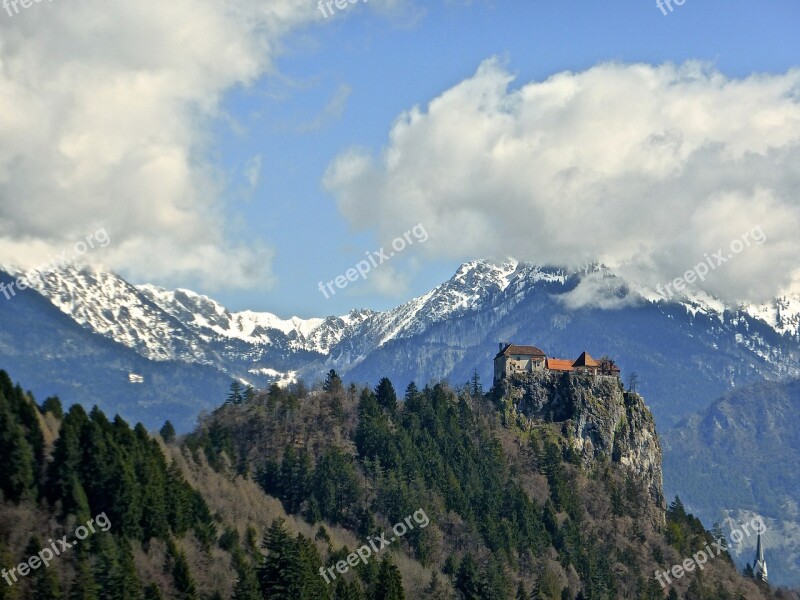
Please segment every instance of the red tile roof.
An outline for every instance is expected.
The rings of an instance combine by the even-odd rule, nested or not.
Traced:
[[[573,361],[568,359],[564,359],[548,358],[546,361],[546,368],[551,370],[558,371],[571,371],[575,370],[573,366]]]
[[[599,363],[592,358],[585,350],[573,364],[574,367],[599,367]]]

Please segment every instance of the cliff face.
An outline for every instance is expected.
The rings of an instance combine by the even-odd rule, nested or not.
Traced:
[[[555,423],[561,426],[561,432],[573,450],[578,452],[585,466],[604,459],[622,466],[644,486],[657,512],[663,516],[664,502],[661,449],[652,414],[639,394],[625,392],[620,381],[613,377],[543,371],[516,375],[502,383],[502,392],[509,409],[528,419]]]

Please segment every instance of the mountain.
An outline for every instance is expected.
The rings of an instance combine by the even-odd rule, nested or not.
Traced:
[[[66,403],[98,404],[111,414],[118,413],[132,420],[140,420],[151,429],[156,429],[168,418],[184,431],[192,428],[200,410],[213,408],[224,395],[230,383],[230,377],[212,366],[175,360],[152,361],[129,347],[94,333],[54,307],[49,300],[32,290],[24,290],[9,299],[0,298],[0,362],[26,381],[37,398],[58,395]],[[0,284],[9,284],[11,279],[0,271]],[[131,383],[131,375],[142,377],[142,383]]]
[[[492,359],[499,341],[535,342],[551,355],[574,357],[585,349],[596,356],[610,354],[627,374],[638,373],[641,391],[647,395],[660,426],[671,426],[728,390],[758,380],[800,376],[800,295],[783,297],[765,305],[729,306],[705,294],[667,299],[600,266],[579,270],[542,267],[510,259],[475,261],[462,265],[451,279],[423,295],[388,311],[355,310],[346,315],[311,319],[282,319],[271,313],[232,312],[210,298],[185,290],[169,291],[149,285],[133,286],[114,274],[65,266],[53,271],[28,274],[34,288],[56,308],[85,329],[125,347],[153,363],[177,363],[210,368],[223,377],[236,378],[260,387],[272,381],[291,381],[298,377],[315,380],[332,367],[352,381],[374,381],[387,372],[399,380],[425,382],[440,376],[457,383],[468,380],[476,369],[484,381],[491,380]],[[27,358],[33,364],[45,358],[36,352]]]
[[[777,583],[797,585],[800,581],[800,426],[800,379],[788,382],[763,382],[731,391],[701,412],[684,420],[662,436],[665,449],[664,469],[669,494],[679,494],[689,509],[706,523],[744,522],[759,514],[768,526],[764,537],[769,556],[770,579]],[[751,539],[735,551],[741,564],[753,561],[756,540]]]

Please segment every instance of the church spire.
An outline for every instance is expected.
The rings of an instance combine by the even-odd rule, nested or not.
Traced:
[[[767,582],[768,578],[768,572],[763,549],[761,537],[761,533],[758,534],[755,561],[753,569],[753,575],[755,579]]]

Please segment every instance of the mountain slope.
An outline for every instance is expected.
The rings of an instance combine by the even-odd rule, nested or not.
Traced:
[[[230,382],[230,378],[211,366],[175,361],[151,361],[133,350],[88,330],[57,309],[46,299],[32,290],[25,290],[9,300],[0,299],[0,359],[5,367],[23,379],[38,398],[57,395],[66,403],[98,404],[110,414],[118,413],[128,419],[141,421],[152,429],[158,428],[166,419],[171,419],[182,431],[193,427],[198,412],[212,407],[225,392]],[[143,377],[144,383],[132,384],[128,376],[133,373]],[[0,282],[8,284],[11,280],[0,271]]]
[[[508,259],[500,261],[481,260],[463,264],[451,279],[422,296],[385,312],[361,310],[339,317],[283,320],[270,313],[232,312],[210,298],[185,290],[169,291],[147,285],[133,286],[115,275],[66,267],[44,274],[36,288],[57,307],[87,329],[127,347],[154,361],[176,360],[183,363],[207,365],[220,372],[256,385],[272,381],[288,381],[299,376],[314,380],[332,366],[354,381],[374,381],[387,371],[408,380],[427,381],[435,374],[456,382],[466,381],[476,369],[485,382],[491,377],[491,359],[500,340],[536,343],[552,355],[576,356],[585,349],[596,356],[612,354],[628,373],[637,372],[660,425],[671,425],[729,389],[758,380],[800,376],[800,335],[797,331],[800,298],[788,297],[763,306],[730,307],[704,294],[667,300],[596,265],[581,271],[541,267]]]
[[[705,410],[683,421],[663,435],[665,451],[664,469],[666,486],[669,494],[679,494],[689,509],[708,523],[744,520],[754,514],[762,515],[768,527],[765,540],[770,552],[770,578],[778,583],[800,584],[800,426],[800,380],[783,383],[760,383],[733,391],[718,400]],[[752,561],[755,540],[749,540],[740,561]]]

